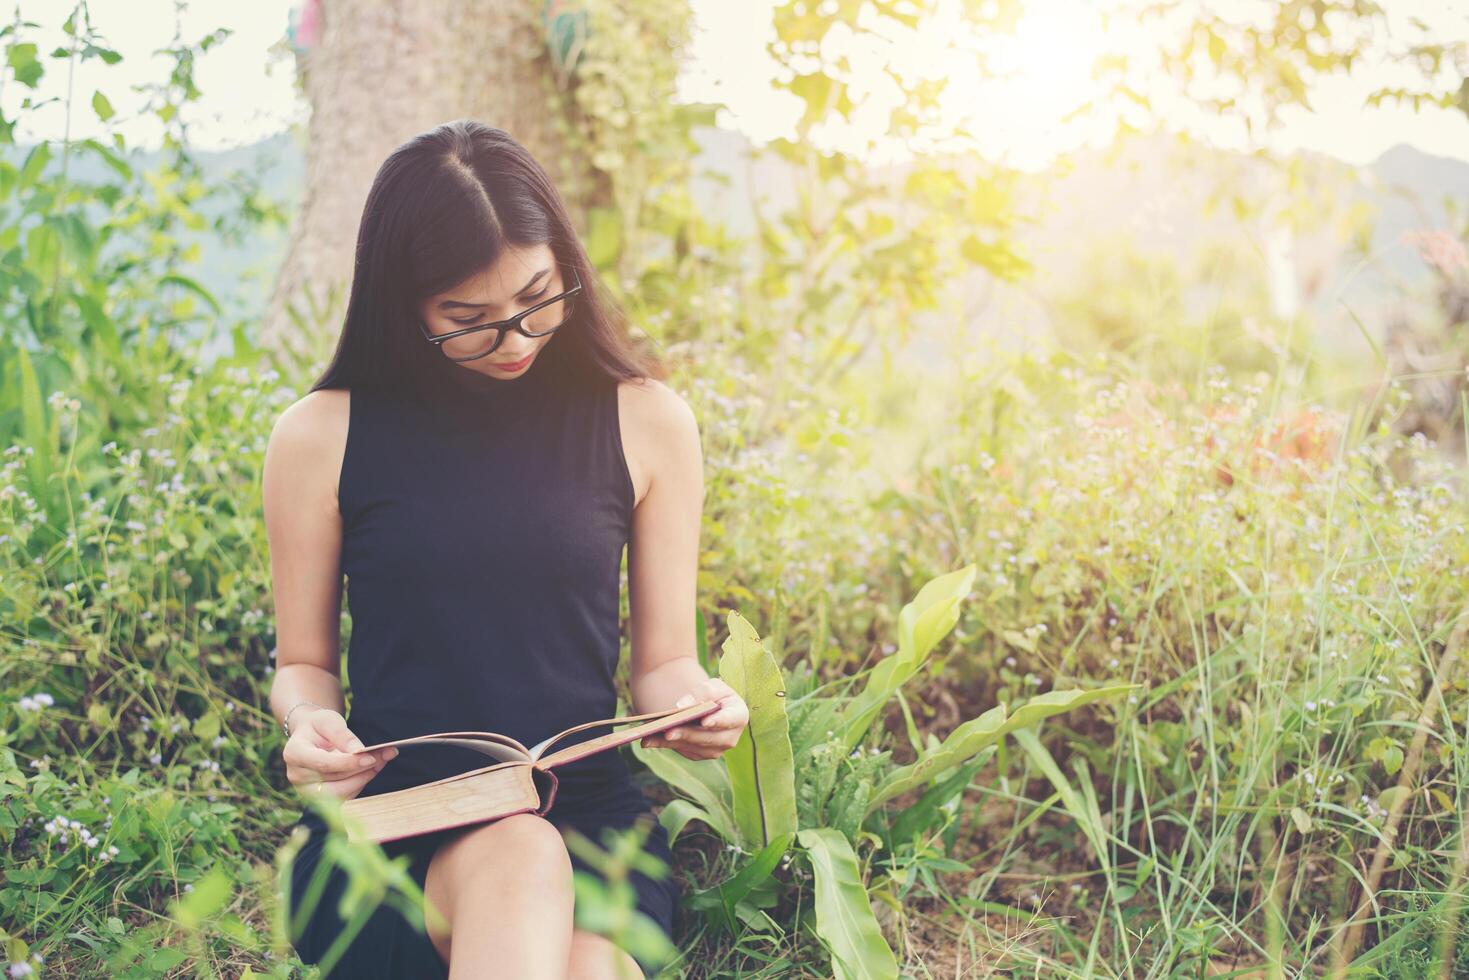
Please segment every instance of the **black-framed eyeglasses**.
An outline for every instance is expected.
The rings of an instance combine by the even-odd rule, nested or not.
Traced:
[[[475,360],[493,353],[501,344],[506,333],[513,329],[530,338],[540,338],[555,332],[571,318],[576,306],[575,298],[583,289],[575,268],[569,270],[575,285],[559,294],[541,301],[508,319],[491,323],[479,324],[440,334],[432,334],[419,317],[419,326],[426,340],[438,346],[445,356],[457,362]],[[537,322],[527,324],[527,319],[535,317]]]

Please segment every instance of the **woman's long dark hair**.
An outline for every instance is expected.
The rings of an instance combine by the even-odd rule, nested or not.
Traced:
[[[458,119],[415,136],[394,150],[381,165],[367,197],[357,237],[354,273],[345,317],[332,360],[311,388],[359,388],[419,396],[443,379],[445,370],[460,368],[424,339],[416,316],[421,299],[444,292],[493,264],[509,246],[525,247],[548,244],[563,270],[563,285],[570,286],[572,268],[583,285],[571,318],[544,347],[542,354],[568,380],[663,378],[667,370],[648,349],[629,338],[625,314],[605,292],[570,221],[564,203],[545,172],[525,148],[503,130],[469,119]]]

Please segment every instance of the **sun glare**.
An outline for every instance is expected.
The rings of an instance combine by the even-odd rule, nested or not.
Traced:
[[[979,49],[986,60],[981,71],[960,83],[952,84],[945,97],[954,101],[963,125],[972,132],[986,156],[1025,168],[1041,166],[1078,139],[1073,126],[1065,121],[1067,115],[1101,94],[1092,77],[1093,65],[1106,49],[1106,39],[1095,7],[1075,0],[1045,0],[1028,4],[1013,33],[988,35]]]

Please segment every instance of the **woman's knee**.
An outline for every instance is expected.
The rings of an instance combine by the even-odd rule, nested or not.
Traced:
[[[441,843],[430,860],[428,879],[443,884],[441,891],[451,893],[491,883],[499,887],[513,882],[518,888],[533,887],[538,891],[562,886],[570,893],[572,878],[571,859],[559,831],[547,819],[535,814],[516,814],[459,833]]]
[[[604,936],[581,929],[574,929],[567,980],[644,980],[646,974],[636,959]]]

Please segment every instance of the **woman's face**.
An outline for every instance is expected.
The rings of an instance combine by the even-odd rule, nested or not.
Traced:
[[[566,286],[550,245],[542,244],[526,247],[510,246],[492,265],[442,293],[427,298],[419,303],[418,312],[427,330],[434,335],[446,334],[472,326],[504,320],[563,291]],[[456,362],[459,366],[493,378],[517,377],[530,367],[536,354],[555,338],[555,334],[533,339],[510,329],[495,350],[477,359]],[[443,342],[444,353],[455,359],[479,354],[494,343],[496,331],[485,331]],[[535,312],[523,322],[527,330],[535,332],[555,326],[563,317],[562,303],[556,303]]]

